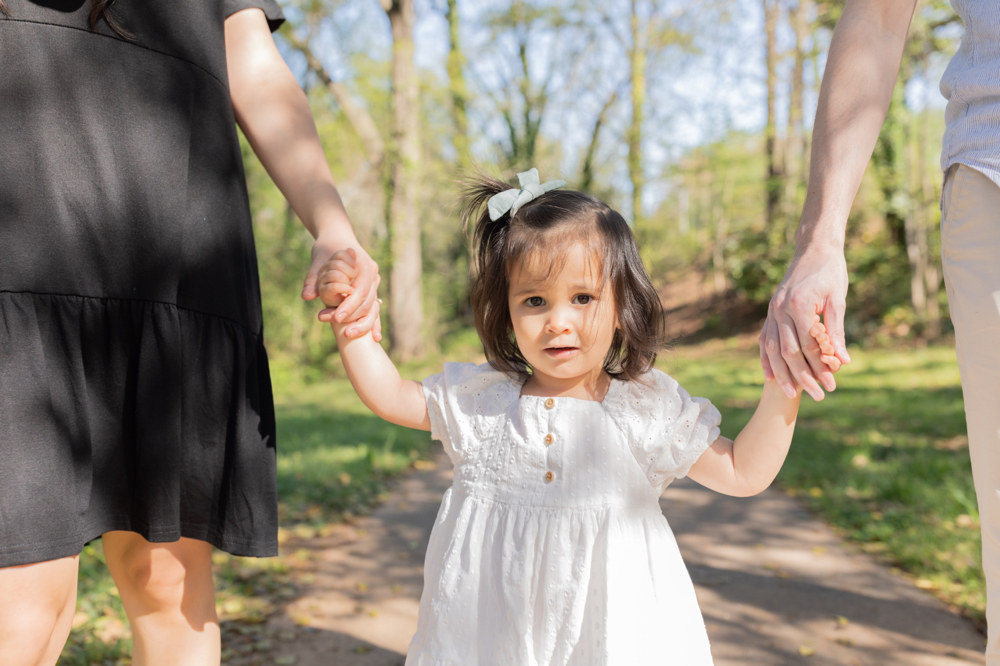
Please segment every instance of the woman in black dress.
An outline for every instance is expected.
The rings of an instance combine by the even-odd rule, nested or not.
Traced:
[[[68,634],[74,612],[79,553],[86,542],[102,536],[106,558],[133,627],[135,664],[219,664],[220,647],[210,563],[212,545],[237,555],[268,556],[278,552],[273,407],[262,330],[258,276],[236,121],[316,242],[302,297],[316,298],[315,270],[335,253],[354,247],[364,268],[355,293],[338,306],[337,318],[358,319],[357,335],[377,327],[377,267],[358,245],[327,166],[305,96],[283,62],[270,35],[283,19],[275,0],[107,0],[1,0],[0,15],[0,665],[55,664]]]

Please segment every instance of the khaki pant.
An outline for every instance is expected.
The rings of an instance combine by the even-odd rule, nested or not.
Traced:
[[[951,315],[956,331],[957,354],[962,381],[973,473],[979,506],[982,530],[983,564],[987,582],[988,666],[1000,666],[1000,188],[980,172],[963,165],[950,167],[943,191],[942,210],[942,259]]]

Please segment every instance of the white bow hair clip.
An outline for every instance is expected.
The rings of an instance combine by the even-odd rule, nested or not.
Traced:
[[[508,212],[513,217],[522,206],[544,193],[568,185],[564,180],[555,180],[541,184],[537,168],[533,168],[528,171],[517,174],[521,189],[510,189],[499,193],[491,197],[488,201],[488,208],[491,220],[495,221]]]

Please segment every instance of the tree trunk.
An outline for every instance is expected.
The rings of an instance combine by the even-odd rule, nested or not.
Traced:
[[[682,183],[678,193],[678,230],[681,236],[685,236],[690,232],[690,197],[688,189]]]
[[[447,66],[450,93],[452,105],[452,117],[454,128],[453,142],[457,153],[457,162],[462,165],[469,163],[470,157],[470,145],[468,131],[467,109],[468,91],[464,75],[465,57],[461,50],[460,37],[460,27],[457,4],[457,0],[447,0],[447,15],[450,39]]]
[[[805,58],[804,47],[808,34],[807,12],[809,7],[808,0],[800,0],[790,16],[795,38],[794,59],[790,91],[788,129],[784,155],[784,168],[785,185],[783,198],[785,206],[786,242],[793,243],[797,226],[800,187],[804,181],[804,125],[803,120],[804,72]]]
[[[544,89],[538,90],[532,85],[530,74],[531,69],[529,64],[527,34],[519,42],[519,61],[521,65],[523,76],[521,80],[521,91],[524,102],[522,117],[524,132],[523,142],[518,163],[526,168],[534,166],[537,143],[546,100],[546,93]]]
[[[607,116],[613,106],[617,100],[618,93],[617,88],[607,100],[598,115],[595,124],[587,150],[585,154],[581,171],[581,180],[579,189],[586,192],[592,189],[594,182],[594,168],[593,163],[596,152],[600,130],[607,120]]]
[[[414,63],[413,27],[415,20],[413,0],[381,0],[391,22],[393,41],[392,70],[392,138],[389,158],[391,175],[390,226],[392,264],[390,276],[390,339],[394,353],[401,362],[419,356],[424,350],[424,327],[422,301],[421,241],[418,202],[421,150],[419,132],[419,85]]]
[[[930,235],[933,231],[930,221],[932,213],[937,203],[937,197],[933,185],[930,171],[927,167],[927,144],[928,136],[927,125],[930,115],[925,107],[918,120],[917,139],[917,163],[919,167],[919,194],[918,198],[922,233],[922,246],[926,260],[924,266],[924,284],[926,291],[926,319],[924,329],[924,337],[934,340],[941,336],[941,314],[938,300],[942,275],[935,257],[930,254]]]
[[[713,216],[716,226],[716,230],[712,253],[715,294],[723,294],[728,288],[728,281],[725,266],[725,248],[728,242],[730,225],[727,212],[730,208],[731,198],[734,187],[734,170],[727,165],[724,170],[724,174],[722,182],[722,189],[715,201],[715,209]]]
[[[911,303],[917,318],[922,324],[927,318],[926,306],[927,302],[925,279],[927,264],[926,234],[922,226],[923,215],[919,204],[912,207],[904,220],[904,224],[907,253],[910,267]]]
[[[306,41],[300,39],[290,31],[282,34],[292,47],[302,53],[306,59],[308,68],[317,76],[334,98],[364,146],[367,159],[376,170],[380,167],[386,156],[386,146],[377,125],[367,109],[356,101],[346,85],[332,79],[322,63],[315,55]]]
[[[641,148],[642,138],[643,113],[646,95],[646,56],[643,32],[637,10],[637,0],[631,0],[631,48],[630,53],[631,103],[632,109],[631,120],[627,133],[628,155],[627,162],[629,174],[632,185],[632,212],[633,224],[637,223],[642,216],[642,199],[644,179]]]
[[[781,180],[778,158],[776,123],[777,51],[776,32],[779,10],[779,0],[762,0],[765,20],[766,46],[765,59],[766,63],[767,119],[765,131],[766,173],[766,223],[769,230],[774,228],[779,213]]]

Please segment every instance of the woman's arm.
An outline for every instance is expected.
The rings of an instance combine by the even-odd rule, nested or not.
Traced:
[[[718,438],[702,455],[689,472],[689,476],[700,484],[724,494],[743,497],[758,494],[769,486],[779,471],[787,455],[791,442],[801,395],[789,399],[774,380],[766,380],[761,401],[747,426],[741,431],[734,441],[724,437]]]
[[[318,295],[316,280],[319,268],[336,253],[353,247],[357,253],[359,270],[354,293],[342,300],[326,304],[338,306],[334,319],[341,322],[354,320],[359,334],[374,329],[376,340],[381,338],[377,309],[373,307],[379,282],[378,267],[358,242],[332,177],[319,138],[307,98],[278,52],[262,9],[247,9],[231,15],[225,22],[226,51],[231,95],[237,121],[267,171],[287,199],[297,215],[316,240],[312,252],[312,263],[305,280],[302,297],[313,301]]]
[[[835,346],[838,362],[848,363],[843,324],[848,277],[844,255],[845,229],[848,216],[889,106],[916,0],[848,0],[833,34],[819,96],[813,134],[807,195],[797,235],[797,248],[790,266],[770,303],[767,320],[760,338],[760,359],[766,376],[775,378],[788,395],[794,395],[796,383],[817,400],[823,399],[823,387],[832,392],[836,386],[832,371],[840,366],[825,367],[815,346],[809,340],[809,328],[814,316],[821,312]]]

